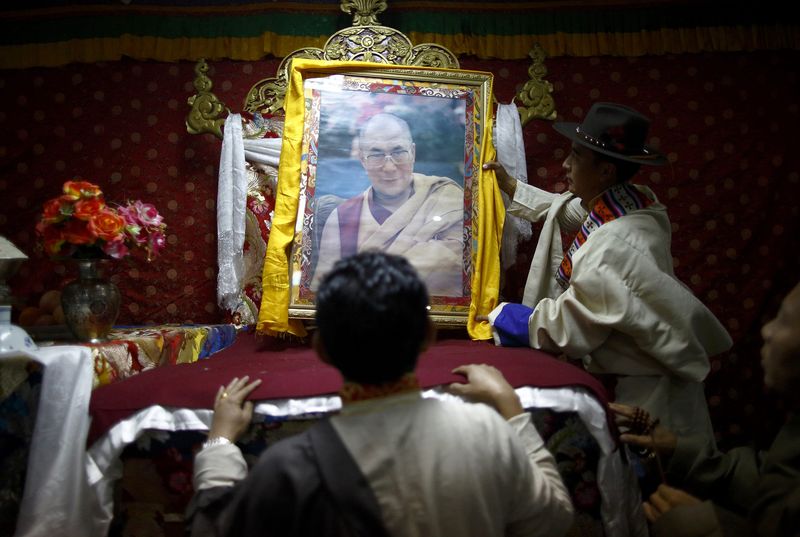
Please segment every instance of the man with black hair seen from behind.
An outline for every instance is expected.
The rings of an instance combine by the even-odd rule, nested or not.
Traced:
[[[237,378],[218,392],[208,446],[197,454],[194,467],[196,495],[190,510],[193,535],[220,535],[246,537],[267,534],[286,536],[371,536],[481,537],[518,535],[550,537],[564,535],[571,527],[573,508],[555,463],[514,391],[498,370],[486,365],[465,365],[455,369],[467,382],[450,384],[449,391],[473,401],[467,402],[423,398],[414,372],[419,354],[434,340],[434,329],[428,315],[429,297],[421,278],[405,258],[369,250],[338,261],[320,283],[316,306],[317,327],[312,344],[320,359],[336,368],[345,379],[339,394],[343,404],[340,414],[316,424],[306,432],[279,442],[265,451],[249,475],[239,449],[233,444],[250,422],[253,405],[243,400],[259,383]]]

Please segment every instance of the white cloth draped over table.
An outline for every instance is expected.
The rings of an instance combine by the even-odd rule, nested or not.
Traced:
[[[245,234],[245,218],[247,198],[247,183],[246,162],[278,167],[281,143],[281,138],[247,140],[243,138],[242,120],[240,114],[229,114],[225,122],[220,161],[217,204],[218,250],[218,269],[217,298],[219,306],[233,313],[247,311],[242,298],[242,282],[244,271],[243,250]]]
[[[19,359],[34,359],[44,365],[40,402],[31,444],[25,489],[17,522],[16,537],[71,537],[75,536],[100,537],[107,534],[113,515],[113,484],[122,477],[121,455],[124,449],[144,435],[156,431],[207,430],[213,414],[209,409],[183,409],[152,406],[122,420],[86,450],[93,366],[91,350],[87,347],[59,346],[41,349],[27,356],[0,356],[0,364]],[[525,408],[549,408],[558,412],[571,411],[576,413],[599,445],[601,452],[596,482],[602,496],[601,513],[604,527],[608,536],[646,535],[646,527],[629,469],[623,464],[610,432],[604,410],[593,396],[581,389],[561,388],[539,388],[524,386],[516,390]],[[260,401],[256,403],[255,414],[274,418],[303,419],[318,418],[320,413],[336,413],[342,406],[338,396],[316,397]],[[452,400],[459,399],[439,389],[424,390],[424,396]]]
[[[599,446],[601,453],[597,471],[597,485],[602,497],[601,514],[604,531],[610,537],[646,537],[647,530],[635,477],[628,465],[624,464],[611,434],[603,407],[592,395],[580,388],[542,388],[524,386],[516,389],[524,408],[548,408],[558,412],[575,412]],[[88,470],[93,488],[92,496],[97,502],[93,519],[104,521],[84,534],[90,537],[99,537],[106,534],[113,515],[113,489],[115,481],[122,477],[121,455],[125,448],[147,434],[159,434],[163,431],[208,430],[213,413],[208,409],[169,408],[152,405],[119,422],[93,444],[89,450]],[[306,420],[320,418],[320,414],[335,414],[341,410],[341,399],[334,395],[292,399],[277,399],[255,402],[254,414],[275,419]],[[440,389],[425,389],[422,396],[455,401],[459,398]]]
[[[89,425],[89,405],[93,375],[93,361],[90,347],[59,346],[27,352],[0,354],[0,367],[30,360],[40,363],[44,368],[37,412],[30,444],[25,483],[16,524],[15,537],[67,537],[90,534],[89,528],[97,524],[90,514],[97,500],[92,500],[86,470],[89,460],[86,450],[86,442]]]

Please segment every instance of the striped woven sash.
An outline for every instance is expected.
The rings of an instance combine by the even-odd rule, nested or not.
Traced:
[[[641,192],[634,186],[627,183],[620,183],[605,191],[594,205],[567,251],[555,276],[556,280],[563,289],[569,288],[572,271],[572,258],[577,250],[584,244],[590,234],[606,223],[630,213],[650,206],[654,201]]]

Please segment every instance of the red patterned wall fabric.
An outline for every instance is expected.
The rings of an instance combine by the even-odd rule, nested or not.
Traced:
[[[797,130],[800,123],[800,53],[791,50],[751,53],[717,53],[629,58],[550,58],[546,62],[560,119],[579,121],[594,100],[616,101],[635,107],[653,119],[650,143],[671,156],[671,166],[643,170],[637,180],[650,186],[668,207],[673,224],[673,250],[677,275],[716,313],[736,341],[735,350],[714,360],[706,391],[721,440],[735,442],[780,419],[773,402],[763,394],[758,352],[760,324],[775,312],[780,299],[800,278],[799,238],[800,158]],[[56,195],[65,180],[77,177],[99,184],[110,201],[138,199],[155,204],[168,223],[168,246],[151,264],[139,260],[109,263],[108,271],[124,295],[120,323],[215,323],[225,318],[216,305],[216,181],[221,143],[211,135],[194,136],[186,133],[187,98],[193,93],[193,64],[125,61],[100,64],[74,64],[59,68],[0,71],[0,200],[0,232],[30,256],[11,283],[18,307],[33,306],[47,289],[59,289],[75,275],[72,265],[49,261],[36,252],[34,226],[43,202]],[[561,165],[569,145],[546,121],[534,120],[524,128],[530,181],[556,191],[565,189]],[[210,61],[214,92],[235,111],[253,82],[274,75],[277,59],[258,62]],[[506,103],[528,78],[529,61],[496,61],[465,58],[461,67],[494,72],[497,99]],[[520,248],[517,265],[506,274],[505,298],[519,299],[537,234]]]

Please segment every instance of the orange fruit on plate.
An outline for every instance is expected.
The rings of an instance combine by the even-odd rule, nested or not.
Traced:
[[[39,307],[43,312],[50,313],[54,312],[57,307],[60,307],[61,292],[57,290],[47,290],[41,297],[39,303]]]
[[[18,322],[20,326],[33,326],[36,322],[43,312],[37,307],[30,306],[23,309],[19,317]]]

